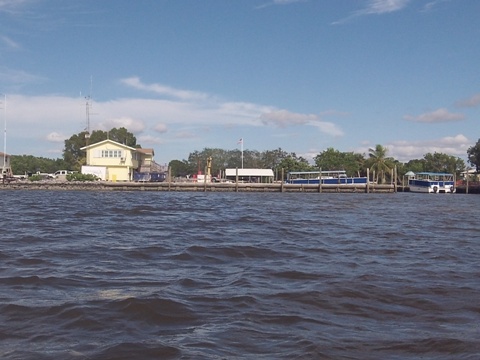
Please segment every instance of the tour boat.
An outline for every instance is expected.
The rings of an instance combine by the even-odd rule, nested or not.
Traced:
[[[367,185],[367,177],[347,177],[346,171],[342,170],[338,170],[334,171],[321,171],[321,173],[318,171],[301,171],[289,172],[287,178],[286,183],[291,184],[319,184],[321,180],[321,184],[354,185]]]
[[[419,172],[421,173],[416,173],[413,177],[409,179],[409,188],[410,192],[433,193],[455,193],[455,186],[454,175],[449,173]]]

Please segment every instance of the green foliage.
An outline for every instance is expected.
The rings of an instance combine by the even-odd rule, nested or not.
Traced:
[[[471,147],[467,150],[468,160],[468,161],[471,165],[475,167],[477,173],[478,172],[480,171],[480,138],[475,145]]]
[[[341,152],[332,148],[328,148],[328,149],[319,154],[314,158],[316,169],[320,169],[320,168],[324,171],[345,170],[348,176],[358,176],[362,171],[362,166],[365,161],[364,155],[351,152]]]
[[[285,151],[280,148],[277,148],[279,149],[268,151],[266,151],[262,153],[262,162],[265,168],[276,169],[281,168],[281,162],[288,157],[289,157],[289,154]],[[293,157],[295,158],[294,154]]]
[[[96,176],[92,174],[83,174],[76,172],[75,173],[69,174],[66,177],[67,181],[76,181],[87,182],[96,181],[100,179]]]
[[[38,172],[45,173],[52,173],[59,169],[68,168],[63,159],[52,159],[41,157],[35,157],[31,155],[12,155],[10,160],[13,173],[19,175]]]
[[[93,144],[108,139],[124,144],[131,147],[141,147],[136,144],[136,137],[125,128],[122,127],[118,129],[114,128],[107,132],[100,130],[95,130],[87,137],[88,133],[84,131],[78,134],[74,134],[64,142],[63,159],[66,165],[65,167],[74,171],[80,171],[82,165],[85,165],[86,152],[80,149],[90,144]]]
[[[42,176],[38,175],[33,175],[29,177],[28,176],[28,180],[34,182],[44,180],[44,178]]]
[[[283,158],[278,165],[278,168],[284,170],[284,178],[288,177],[287,176],[288,172],[295,171],[313,171],[314,167],[309,164],[307,160],[301,157],[297,157],[294,153],[292,153]]]
[[[425,167],[425,171],[432,172],[438,172],[453,173],[458,174],[465,169],[465,164],[463,160],[457,157],[451,156],[443,153],[439,153],[435,152],[434,154],[428,153],[424,155]]]
[[[188,163],[186,160],[181,161],[179,160],[173,160],[169,163],[169,167],[171,172],[171,176],[174,177],[184,177],[187,175],[191,174],[192,172]]]
[[[199,171],[204,173],[207,162],[207,158],[213,157],[211,173],[214,177],[220,175],[227,168],[242,168],[242,154],[240,150],[226,150],[215,148],[206,148],[201,151],[195,151],[189,154],[188,160],[172,160],[169,165],[172,170],[172,176],[184,176],[188,174],[195,174]],[[245,150],[243,153],[243,168],[269,168],[274,170],[278,173],[283,167],[285,174],[289,171],[307,171],[313,169],[306,159],[299,157],[294,153],[288,153],[279,148],[275,150],[271,151],[260,152],[255,150]]]
[[[369,149],[369,158],[366,162],[366,166],[371,170],[376,172],[376,181],[382,183],[386,183],[386,176],[390,173],[394,166],[394,159],[386,157],[388,150],[387,148],[379,144],[374,147]]]
[[[411,160],[405,164],[405,168],[407,169],[407,173],[409,171],[411,171],[415,173],[421,172],[425,172],[425,160],[423,159],[414,159],[412,160]]]

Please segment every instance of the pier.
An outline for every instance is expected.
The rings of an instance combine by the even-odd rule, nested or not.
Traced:
[[[18,181],[0,186],[1,190],[60,190],[83,191],[131,191],[202,192],[250,192],[321,193],[392,193],[404,190],[392,184],[321,184],[286,184],[281,182],[273,183],[242,183],[238,182],[228,183],[196,182],[163,182],[159,183],[151,182],[142,183],[138,182],[88,182],[48,181],[34,182]]]

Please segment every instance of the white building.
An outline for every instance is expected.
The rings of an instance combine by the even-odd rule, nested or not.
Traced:
[[[10,161],[10,155],[0,152],[0,167],[2,170],[2,175],[4,175],[8,177],[10,177],[13,175],[12,173]]]

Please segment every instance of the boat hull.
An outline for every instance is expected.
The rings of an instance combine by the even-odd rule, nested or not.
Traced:
[[[365,185],[366,187],[367,181],[367,177],[355,177],[349,178],[343,177],[341,178],[321,178],[322,184],[339,185],[360,185],[358,186]],[[291,179],[286,182],[292,184],[319,184],[320,179]]]
[[[425,193],[455,193],[455,188],[453,181],[436,181],[414,180],[409,180],[409,186],[410,192]]]

